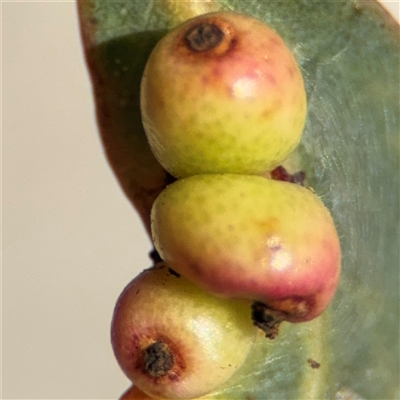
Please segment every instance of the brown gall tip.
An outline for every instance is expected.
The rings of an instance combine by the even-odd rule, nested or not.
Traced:
[[[170,349],[167,344],[159,341],[153,343],[144,349],[144,367],[147,373],[153,377],[160,377],[164,376],[171,370],[174,365],[174,358]]]
[[[189,49],[200,52],[210,50],[218,46],[223,40],[225,35],[223,31],[216,25],[212,23],[207,23],[203,22],[194,26],[189,29],[185,36],[186,42]]]
[[[266,305],[260,302],[254,302],[252,305],[252,318],[254,325],[261,329],[265,334],[266,338],[273,339],[278,335],[281,322],[285,320],[285,315],[284,313],[270,308]]]

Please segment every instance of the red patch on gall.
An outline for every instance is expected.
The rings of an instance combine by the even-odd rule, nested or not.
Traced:
[[[272,48],[275,50],[277,48],[282,46],[282,40],[275,36],[276,37],[272,37],[268,40],[268,44],[267,45],[269,49]]]

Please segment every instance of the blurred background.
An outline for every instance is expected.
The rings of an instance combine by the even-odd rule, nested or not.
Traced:
[[[54,1],[2,2],[2,267],[1,271],[2,297],[2,399],[116,399],[129,385],[114,359],[110,345],[109,328],[115,301],[126,284],[143,269],[150,266],[149,252],[151,244],[136,213],[121,191],[104,157],[96,126],[91,88],[80,41],[75,2]],[[383,2],[398,20],[400,9],[400,1]]]

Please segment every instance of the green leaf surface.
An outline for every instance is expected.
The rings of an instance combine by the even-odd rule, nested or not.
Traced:
[[[261,399],[399,399],[399,381],[399,156],[399,32],[397,23],[375,1],[323,1],[301,0],[271,1],[258,0],[182,1],[129,1],[81,0],[78,4],[83,40],[88,64],[92,79],[100,130],[107,156],[123,189],[140,214],[147,229],[152,202],[168,181],[168,176],[154,158],[148,146],[140,120],[139,99],[139,84],[146,60],[156,42],[167,30],[183,20],[203,12],[221,9],[243,12],[264,20],[282,36],[296,56],[305,78],[309,107],[305,133],[297,153],[298,165],[307,173],[307,181],[330,209],[336,222],[343,250],[343,273],[340,287],[333,303],[324,315],[310,323],[292,325],[284,323],[280,337],[272,341],[260,339],[245,366],[215,397],[223,399]],[[307,359],[313,359],[322,365],[318,368],[312,369]]]

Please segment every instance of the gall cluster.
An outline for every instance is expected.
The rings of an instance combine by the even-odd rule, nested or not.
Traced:
[[[268,338],[279,340],[279,326],[284,321],[295,323],[306,322],[319,316],[331,302],[339,282],[341,253],[339,240],[331,214],[313,191],[290,180],[271,179],[271,171],[282,171],[280,165],[298,145],[305,125],[307,104],[303,78],[294,56],[277,33],[257,19],[233,12],[219,12],[202,15],[187,21],[170,32],[157,44],[147,62],[141,85],[141,107],[143,124],[152,150],[159,162],[176,180],[163,191],[154,203],[151,216],[152,239],[161,260],[134,279],[125,289],[117,302],[112,323],[112,343],[116,357],[122,369],[135,386],[123,395],[122,399],[192,399],[201,397],[218,388],[236,372],[246,359],[260,328]]]

